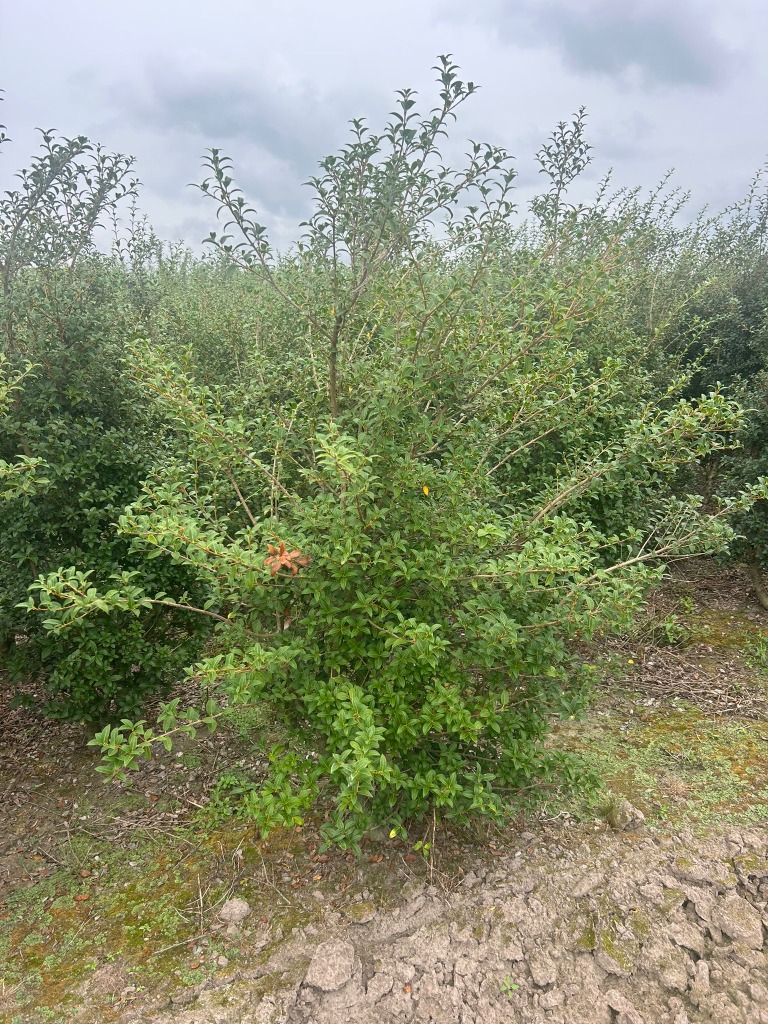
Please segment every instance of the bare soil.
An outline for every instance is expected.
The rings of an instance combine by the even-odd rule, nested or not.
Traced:
[[[93,772],[99,760],[83,728],[50,723],[27,710],[11,710],[4,690],[0,715],[0,1020],[11,1024],[136,1022],[318,1024],[419,1022],[597,1024],[768,1023],[768,622],[739,573],[711,565],[688,565],[651,599],[646,617],[632,636],[609,641],[589,652],[602,677],[588,718],[559,725],[552,740],[579,751],[607,781],[604,795],[578,806],[553,804],[503,830],[482,826],[471,832],[429,824],[406,841],[373,834],[359,856],[321,849],[317,820],[263,839],[253,827],[230,818],[217,802],[216,780],[261,770],[262,756],[245,731],[229,728],[143,765],[130,786],[107,785]]]

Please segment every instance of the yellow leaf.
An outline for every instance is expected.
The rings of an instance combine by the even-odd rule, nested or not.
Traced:
[[[429,494],[429,490],[428,486],[424,485],[423,488],[423,492],[426,496],[427,495]]]

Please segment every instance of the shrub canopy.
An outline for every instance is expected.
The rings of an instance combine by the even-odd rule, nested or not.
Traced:
[[[580,765],[545,741],[552,717],[576,714],[587,697],[590,673],[580,646],[597,632],[623,628],[667,560],[728,548],[733,515],[748,515],[762,492],[756,470],[740,475],[745,488],[715,497],[693,485],[696,468],[730,456],[736,431],[753,429],[711,369],[708,314],[699,309],[703,266],[693,251],[712,224],[677,232],[667,199],[601,191],[592,206],[571,206],[567,188],[589,162],[584,113],[558,127],[537,156],[548,185],[522,223],[513,208],[514,169],[504,149],[473,143],[462,167],[445,167],[439,145],[473,87],[447,59],[440,59],[436,109],[419,114],[414,93],[404,89],[382,133],[355,120],[349,145],[323,161],[312,185],[315,205],[299,246],[279,255],[233,180],[230,161],[212,149],[201,190],[215,202],[225,228],[209,237],[216,254],[203,262],[160,247],[140,225],[116,259],[89,252],[88,271],[52,272],[58,285],[78,295],[58,335],[26,326],[23,352],[3,365],[8,444],[0,471],[18,525],[3,529],[0,548],[17,581],[3,598],[9,633],[34,637],[49,688],[78,716],[124,715],[185,665],[208,698],[198,710],[162,704],[159,731],[131,718],[100,731],[106,774],[122,774],[154,745],[255,703],[281,728],[269,782],[249,791],[245,804],[264,828],[299,819],[320,792],[328,802],[327,838],[352,846],[374,821],[397,827],[431,809],[462,821],[477,813],[501,819],[548,788],[577,785]],[[52,321],[40,271],[30,258],[23,273],[26,324]],[[23,318],[6,298],[5,318],[17,333]]]

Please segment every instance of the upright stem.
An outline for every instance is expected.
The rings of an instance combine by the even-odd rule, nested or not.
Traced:
[[[338,416],[339,409],[338,402],[338,344],[343,317],[337,313],[334,324],[330,340],[329,361],[329,396],[331,416],[335,420]]]
[[[755,555],[751,555],[753,556],[745,563],[745,567],[756,597],[760,605],[764,610],[768,611],[768,591],[761,571]]]

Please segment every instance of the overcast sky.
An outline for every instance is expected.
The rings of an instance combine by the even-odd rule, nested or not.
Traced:
[[[697,204],[719,208],[743,195],[752,176],[768,157],[768,2],[764,0],[386,0],[281,0],[131,0],[129,4],[90,0],[0,0],[0,87],[6,91],[0,114],[13,140],[0,154],[0,188],[8,188],[13,172],[26,163],[35,146],[34,127],[56,128],[65,135],[84,134],[113,150],[133,154],[143,184],[141,205],[162,237],[197,244],[215,225],[215,207],[187,183],[202,181],[201,158],[207,147],[217,146],[234,159],[236,176],[280,245],[290,241],[307,212],[308,191],[301,186],[321,158],[344,142],[349,118],[365,115],[373,127],[382,127],[396,88],[416,87],[426,110],[438,99],[431,68],[438,54],[449,53],[481,91],[465,106],[453,136],[504,144],[517,158],[520,203],[524,206],[536,181],[535,152],[558,122],[586,105],[595,160],[587,173],[594,182],[612,167],[616,184],[652,186],[672,167],[680,185],[693,191]]]

